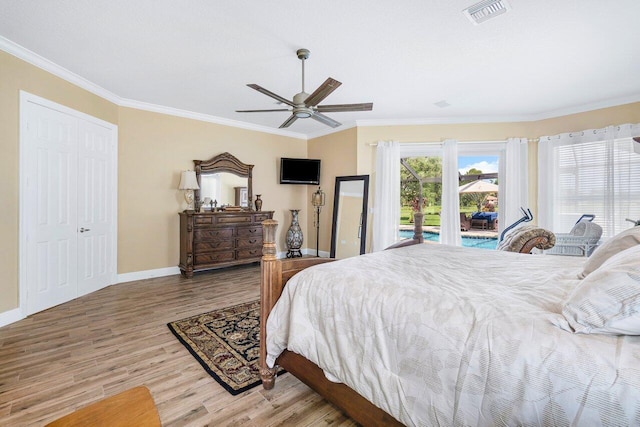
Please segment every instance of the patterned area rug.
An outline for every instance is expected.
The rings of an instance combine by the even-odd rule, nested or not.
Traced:
[[[168,327],[198,361],[208,373],[232,395],[237,395],[261,383],[258,366],[259,350],[260,305],[258,301],[252,301],[168,323]]]

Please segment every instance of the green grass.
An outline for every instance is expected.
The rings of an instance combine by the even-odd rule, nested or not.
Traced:
[[[439,213],[441,210],[441,206],[431,206],[424,209],[425,216],[424,217],[423,225],[434,226],[440,226],[440,217]],[[401,207],[400,220],[400,225],[411,225],[410,219],[413,215],[412,207],[406,206]],[[477,210],[475,206],[460,207],[460,212],[467,214],[468,217]]]

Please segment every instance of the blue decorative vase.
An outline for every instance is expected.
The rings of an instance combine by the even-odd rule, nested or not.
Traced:
[[[291,211],[292,217],[292,221],[286,235],[286,242],[288,249],[287,258],[300,257],[302,256],[300,248],[302,247],[303,241],[303,234],[298,221],[298,215],[300,210],[293,209],[289,211]]]

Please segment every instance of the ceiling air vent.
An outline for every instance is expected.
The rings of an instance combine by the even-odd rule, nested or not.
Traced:
[[[507,2],[507,0],[484,0],[464,10],[463,13],[476,25],[477,25],[506,12],[510,10],[510,6]]]

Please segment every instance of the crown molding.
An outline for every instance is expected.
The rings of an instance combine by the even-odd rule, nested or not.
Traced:
[[[25,48],[1,36],[0,37],[0,49],[20,59],[69,82],[77,86],[118,105],[120,97],[80,76]]]
[[[169,115],[222,125],[256,131],[299,139],[308,140],[305,134],[279,129],[275,129],[270,127],[248,123],[190,111],[154,104],[133,100],[121,98],[118,104],[120,106]]]
[[[616,98],[529,115],[501,116],[479,116],[423,118],[404,119],[360,120],[344,124],[338,128],[333,128],[307,134],[274,128],[190,111],[123,98],[101,87],[4,37],[0,36],[0,49],[10,54],[115,104],[119,106],[126,107],[212,123],[298,139],[307,140],[324,136],[343,131],[355,127],[430,125],[443,124],[528,122],[549,119],[632,103],[640,102],[640,93]]]
[[[109,101],[119,106],[132,108],[196,120],[266,133],[306,140],[308,136],[300,133],[253,124],[175,108],[157,105],[139,101],[123,98],[107,90],[35,53],[12,41],[0,36],[0,49],[24,61]]]

